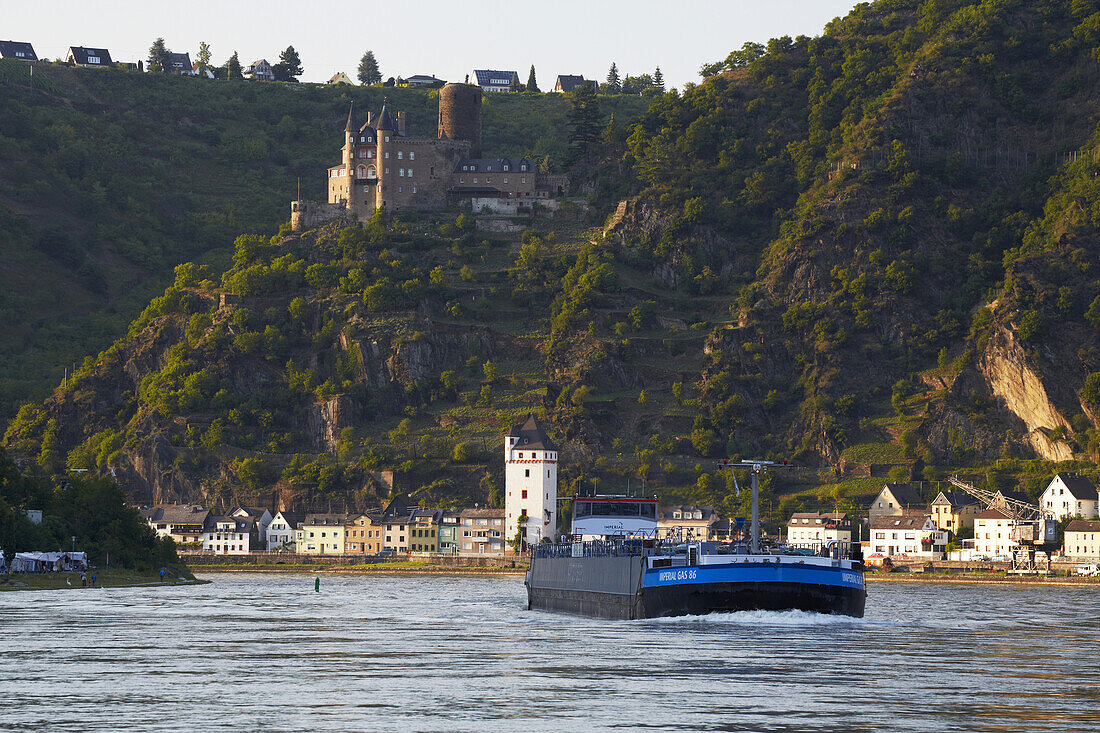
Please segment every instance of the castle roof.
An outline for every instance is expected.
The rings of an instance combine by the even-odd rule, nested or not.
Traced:
[[[526,165],[528,173],[536,171],[536,166],[534,161],[528,158],[512,159],[471,158],[461,160],[456,163],[455,172],[519,172],[523,170],[522,166]]]
[[[349,105],[349,112],[347,121],[345,129],[345,132],[354,132],[356,128],[355,126],[353,104]]]
[[[525,421],[521,424],[514,425],[508,433],[508,437],[513,437],[518,439],[516,446],[518,448],[557,451],[557,447],[542,428],[534,414],[530,412]]]
[[[382,130],[396,131],[397,128],[392,118],[387,111],[385,105],[383,106],[375,126],[377,130],[381,131]]]

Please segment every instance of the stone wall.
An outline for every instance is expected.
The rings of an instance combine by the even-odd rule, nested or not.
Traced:
[[[345,207],[340,204],[320,203],[308,201],[292,201],[291,210],[291,221],[292,231],[297,232],[308,230],[332,221],[347,219],[348,213]]]

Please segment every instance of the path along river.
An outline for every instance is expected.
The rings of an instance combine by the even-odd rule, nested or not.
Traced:
[[[1009,586],[874,584],[863,620],[794,613],[745,613],[637,622],[608,622],[527,611],[520,578],[322,576],[319,594],[310,575],[217,574],[204,586],[0,593],[0,730],[65,730],[552,731],[623,730],[718,731],[1100,731],[1100,589]]]

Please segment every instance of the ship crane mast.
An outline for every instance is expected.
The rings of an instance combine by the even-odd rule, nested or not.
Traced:
[[[755,555],[761,553],[761,530],[759,518],[759,476],[770,468],[795,468],[785,461],[781,462],[762,460],[746,460],[736,461],[729,459],[720,459],[719,464],[730,469],[737,468],[750,468],[752,493],[751,502],[751,536],[749,549],[751,554]],[[736,476],[734,480],[736,485]]]
[[[1035,560],[1036,550],[1045,552],[1047,557],[1047,572],[1050,572],[1050,563],[1051,551],[1056,548],[1056,523],[1049,513],[1029,503],[1006,497],[999,493],[976,487],[954,476],[947,479],[950,484],[982,502],[989,508],[996,509],[1006,516],[1012,523],[1010,538],[1018,543],[1012,553],[1012,572],[1022,574],[1035,574],[1039,572]]]

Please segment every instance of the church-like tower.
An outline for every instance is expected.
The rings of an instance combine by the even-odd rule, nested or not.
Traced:
[[[558,449],[539,424],[532,412],[523,423],[513,427],[505,438],[505,522],[506,536],[509,541],[515,536],[521,517],[526,517],[524,539],[529,544],[539,543],[543,538],[556,539],[557,471]]]

